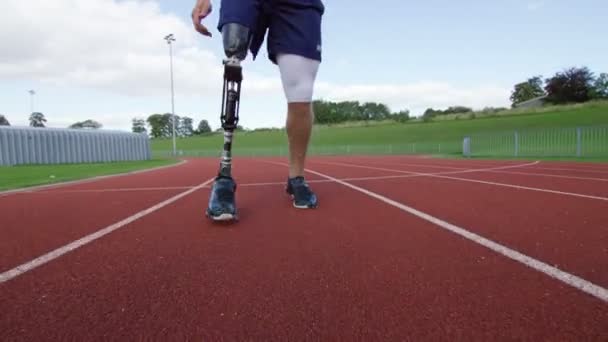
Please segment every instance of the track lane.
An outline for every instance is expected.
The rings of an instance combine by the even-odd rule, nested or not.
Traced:
[[[98,241],[1,286],[0,309],[11,314],[0,316],[0,337],[6,340],[168,339],[345,340],[461,339],[467,340],[525,339],[530,340],[597,340],[608,334],[608,307],[595,299],[494,253],[438,229],[433,225],[337,184],[319,183],[314,186],[322,202],[318,211],[295,211],[279,187],[239,188],[237,197],[243,221],[232,227],[210,225],[202,216],[209,190],[200,190]],[[268,168],[268,174],[282,180],[284,170]],[[245,173],[239,181],[250,182]],[[257,164],[246,167],[250,169],[261,167]]]
[[[23,195],[16,195],[4,199],[0,198],[0,206],[3,212],[3,218],[0,227],[0,273],[12,268],[68,243],[98,230],[134,213],[174,195],[180,191],[155,191],[143,193],[63,193],[59,196]]]
[[[529,162],[525,160],[494,160],[460,159],[420,158],[409,156],[397,156],[342,156],[336,157],[331,161],[348,162],[355,162],[364,163],[370,165],[375,163],[398,164],[416,166],[422,166],[449,169],[484,168],[500,166],[516,165]],[[608,166],[604,163],[564,162],[542,160],[538,165],[523,168],[522,170],[529,171],[534,171],[542,173],[552,173],[564,175],[595,177],[601,178],[608,175]]]
[[[599,214],[607,209],[608,202],[546,193],[493,186],[484,184],[460,182],[449,179],[425,177],[389,179],[379,181],[351,182],[455,224],[469,228],[474,232],[575,274],[607,288],[608,282],[608,216]],[[342,170],[352,168],[345,165],[329,165],[325,163],[311,163],[310,168],[340,178]],[[384,171],[378,171],[378,175],[382,175]]]
[[[571,169],[564,170],[560,169],[544,168],[539,168],[542,162],[537,163],[539,164],[524,166],[511,169],[513,170],[493,171],[493,173],[504,174],[511,174],[526,175],[532,177],[538,177],[591,180],[602,182],[608,182],[608,174],[604,175],[599,174],[589,174],[583,169],[579,170]],[[435,163],[421,163],[418,161],[403,161],[387,160],[387,161],[359,158],[352,158],[350,159],[341,159],[341,161],[346,163],[353,162],[361,164],[374,165],[385,167],[393,167],[404,168],[408,170],[414,170],[417,172],[426,172],[426,170],[435,170],[432,172],[455,172],[473,169],[485,169],[495,167],[493,166],[472,164],[468,167],[461,165],[457,167],[451,166],[446,166]]]
[[[395,172],[412,173],[430,173],[439,176],[449,176],[457,178],[494,182],[517,186],[546,189],[551,190],[599,197],[608,198],[608,179],[558,175],[544,174],[536,174],[529,169],[535,167],[534,163],[518,164],[506,166],[501,166],[481,168],[477,167],[466,168],[433,170],[433,166],[427,166],[385,162],[377,161],[371,165],[355,160],[350,161],[336,162],[327,162],[330,164],[339,164],[354,165],[359,168],[365,170],[374,170],[393,173]]]

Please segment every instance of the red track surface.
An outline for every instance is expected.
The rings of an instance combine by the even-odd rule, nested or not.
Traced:
[[[608,341],[608,302],[593,296],[368,195],[312,174],[307,177],[320,198],[320,209],[298,212],[283,193],[286,169],[266,162],[285,162],[278,159],[238,159],[235,166],[241,221],[233,226],[211,224],[203,215],[209,189],[200,189],[113,232],[0,284],[0,341],[93,340],[417,340],[529,340]],[[312,158],[308,168],[339,179],[397,176],[402,178],[348,180],[353,184],[460,227],[591,282],[606,291],[608,287],[608,200],[608,165],[547,162],[504,170],[461,172],[522,164],[517,162],[439,160],[407,157],[359,157],[355,158]],[[199,159],[173,168],[0,197],[3,219],[0,228],[0,274],[166,200],[208,180],[216,172],[217,160]],[[511,184],[598,197],[590,198],[494,185],[490,183]],[[403,172],[441,174],[458,179],[411,175]],[[482,180],[489,183],[473,183],[465,180]]]

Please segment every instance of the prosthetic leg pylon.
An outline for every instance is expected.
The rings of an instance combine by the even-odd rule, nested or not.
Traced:
[[[226,24],[222,30],[223,40],[226,57],[224,61],[224,79],[221,112],[221,122],[224,133],[224,142],[219,171],[210,195],[209,206],[207,210],[207,216],[216,221],[223,221],[238,220],[238,217],[235,198],[236,184],[232,176],[232,146],[235,132],[238,126],[240,105],[241,83],[243,79],[241,61],[245,59],[250,40],[249,29],[239,24]]]

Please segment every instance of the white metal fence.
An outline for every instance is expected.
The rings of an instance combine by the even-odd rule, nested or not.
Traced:
[[[33,164],[55,164],[105,162],[146,160],[151,158],[150,142],[147,135],[130,133],[99,130],[86,130],[0,126],[0,165],[7,166]]]
[[[476,134],[465,137],[463,143],[463,155],[469,157],[473,156],[490,157],[498,156],[511,157],[608,157],[608,126],[589,126],[580,127],[545,129],[532,129]]]

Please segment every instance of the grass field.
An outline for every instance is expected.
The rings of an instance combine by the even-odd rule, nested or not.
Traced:
[[[172,164],[178,161],[167,159],[154,159],[149,161],[84,164],[39,165],[32,165],[8,167],[0,167],[0,191],[27,187],[39,185],[44,185],[67,181],[78,180],[98,176],[118,174]]]
[[[471,134],[501,132],[519,129],[556,128],[596,125],[608,125],[608,102],[604,101],[577,105],[544,108],[525,111],[517,110],[499,115],[479,117],[474,119],[441,120],[425,123],[421,122],[397,123],[377,123],[367,126],[358,123],[353,127],[315,126],[311,143],[311,154],[358,153],[416,153],[457,154],[461,153],[463,137]],[[284,130],[256,132],[238,132],[235,139],[234,148],[235,155],[286,155],[286,135]],[[204,155],[214,155],[218,153],[223,139],[220,133],[207,136],[178,139],[177,145],[185,154]],[[156,155],[166,155],[171,149],[171,140],[162,139],[153,141],[152,148]]]

